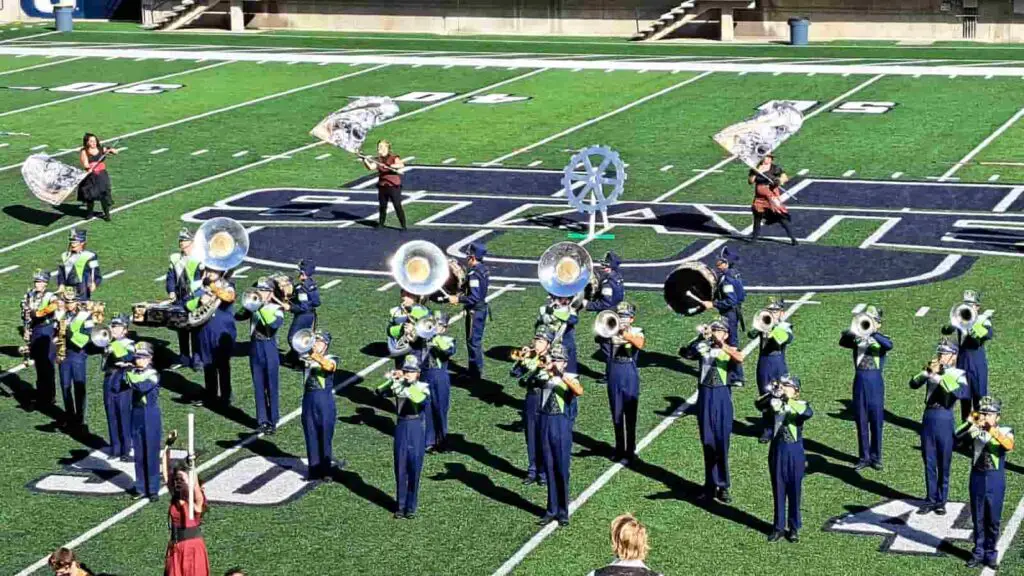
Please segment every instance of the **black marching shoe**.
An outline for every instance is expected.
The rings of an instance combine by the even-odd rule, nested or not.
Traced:
[[[934,511],[937,507],[934,505],[929,503],[925,503],[920,506],[914,514],[921,515],[925,515],[929,513]]]
[[[968,560],[965,564],[967,568],[977,568],[982,567],[983,563],[981,559],[972,557],[972,558]]]
[[[786,534],[786,539],[791,543],[799,543],[799,534],[797,530],[789,530]]]
[[[555,520],[554,516],[544,515],[536,523],[541,526],[545,526]]]
[[[884,467],[882,463],[880,462],[872,462],[870,465],[872,469],[876,470],[877,471],[883,471]]]
[[[774,543],[779,541],[783,536],[783,531],[779,530],[773,530],[771,534],[768,536],[767,541],[770,543]]]
[[[858,461],[855,465],[853,469],[858,472],[870,466],[870,463],[866,461]]]
[[[409,520],[415,519],[416,517],[416,513],[414,512],[406,512],[405,514],[405,518]]]
[[[733,501],[729,493],[728,489],[721,488],[717,491],[716,495],[716,499],[720,502],[724,504],[729,504]]]
[[[522,482],[523,485],[530,485],[538,482],[537,478],[532,476],[527,476]]]
[[[393,516],[396,519],[405,519],[405,513],[402,511],[396,511]]]
[[[562,518],[557,520],[560,527],[565,527],[569,525],[569,519],[567,518]]]
[[[943,516],[947,514],[947,511],[944,503],[934,507],[933,510],[934,513],[940,516]]]
[[[985,566],[992,570],[998,570],[998,566],[999,566],[997,561],[993,559],[994,560],[987,561],[985,562]]]

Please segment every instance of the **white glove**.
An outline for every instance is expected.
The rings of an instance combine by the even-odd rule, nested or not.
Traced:
[[[778,398],[773,398],[770,402],[772,409],[777,412],[782,410],[783,406],[783,401]]]

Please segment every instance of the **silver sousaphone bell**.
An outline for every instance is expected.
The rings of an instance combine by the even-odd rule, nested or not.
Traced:
[[[451,272],[449,266],[447,257],[442,249],[431,242],[420,240],[413,240],[400,246],[391,259],[390,264],[392,276],[397,284],[404,290],[412,294],[420,296],[429,296],[441,290],[447,281]]]
[[[292,337],[290,341],[290,344],[293,350],[300,355],[308,354],[313,348],[315,341],[315,334],[310,328],[305,328],[297,331]]]
[[[193,239],[192,256],[201,261],[206,268],[221,271],[231,270],[240,264],[244,260],[249,248],[249,237],[245,227],[233,219],[225,217],[217,217],[203,223],[197,231]]]
[[[573,242],[560,242],[550,247],[543,253],[538,262],[538,279],[547,292],[557,297],[572,297],[583,291],[590,282],[593,271],[593,263],[591,257],[585,248]]]

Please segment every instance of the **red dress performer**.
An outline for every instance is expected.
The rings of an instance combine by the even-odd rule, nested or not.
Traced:
[[[796,246],[797,240],[789,227],[790,216],[786,207],[781,198],[780,187],[788,181],[788,177],[780,166],[774,164],[772,155],[766,155],[756,169],[751,169],[748,178],[748,182],[754,185],[755,194],[752,206],[753,218],[753,230],[750,239],[755,242],[759,237],[762,222],[769,224],[777,223],[782,225],[789,237],[792,244]]]
[[[193,495],[194,501],[194,511],[193,518],[189,520],[189,495],[190,469],[195,465],[194,458],[190,455],[184,463],[180,463],[170,470],[170,446],[176,436],[176,432],[171,432],[164,454],[163,463],[164,477],[171,495],[171,501],[168,513],[168,523],[170,530],[170,539],[166,551],[164,576],[210,576],[208,553],[201,532],[202,517],[205,512],[207,501],[202,483],[196,478],[196,484]]]

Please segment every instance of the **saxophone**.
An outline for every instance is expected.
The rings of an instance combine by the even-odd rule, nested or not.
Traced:
[[[30,290],[26,294],[21,303],[22,320],[23,324],[22,329],[23,340],[24,344],[17,349],[27,363],[29,359],[29,346],[31,338],[31,326],[33,313],[40,302],[40,298],[34,290]]]
[[[65,308],[61,313],[58,322],[58,328],[56,338],[56,359],[58,364],[62,363],[66,358],[67,350],[66,335],[69,322],[68,313]]]

